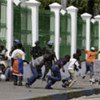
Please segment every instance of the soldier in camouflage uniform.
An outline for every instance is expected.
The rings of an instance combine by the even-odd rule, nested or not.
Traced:
[[[45,63],[45,70],[42,80],[45,81],[45,78],[47,74],[51,68],[52,64],[54,64],[57,59],[56,60],[55,52],[53,50],[53,43],[49,41],[47,45],[46,51],[47,53],[50,57],[49,58]]]
[[[36,41],[35,44],[34,48],[33,46],[31,51],[32,52],[30,52],[32,56],[33,60],[42,55],[42,47],[41,49],[39,41]]]

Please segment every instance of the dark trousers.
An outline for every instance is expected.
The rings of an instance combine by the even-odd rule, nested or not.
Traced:
[[[52,70],[52,74],[48,76],[48,80],[47,83],[46,88],[49,88],[58,81],[62,80],[61,79],[61,76],[60,69],[54,65],[53,64],[52,68],[51,72]]]
[[[86,62],[86,69],[85,74],[89,73],[87,72],[90,71],[90,77],[91,79],[94,74],[94,64],[92,63]]]
[[[31,68],[32,72],[32,76],[29,78],[27,80],[28,85],[32,85],[35,81],[41,77],[42,75],[41,69],[37,69],[36,67],[33,67]]]
[[[6,68],[5,72],[6,80],[8,80],[12,79],[12,73],[9,67],[7,68]]]
[[[13,75],[14,86],[15,85],[22,85],[23,76],[19,76]]]
[[[47,74],[51,68],[52,67],[52,63],[53,62],[49,61],[45,64],[45,69],[44,74],[42,79],[45,80],[45,78]]]

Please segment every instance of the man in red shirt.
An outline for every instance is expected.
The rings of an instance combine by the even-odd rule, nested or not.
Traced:
[[[94,77],[93,79],[94,73],[94,62],[96,58],[96,57],[100,52],[100,51],[95,51],[95,48],[93,47],[92,46],[90,51],[88,50],[83,50],[86,54],[86,70],[85,74],[89,73],[87,72],[90,71],[90,80],[93,84],[95,82]],[[82,77],[85,78],[85,76]]]

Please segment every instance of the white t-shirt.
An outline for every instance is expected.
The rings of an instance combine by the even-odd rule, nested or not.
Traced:
[[[71,58],[68,64],[68,70],[72,69],[73,71],[75,66],[75,64],[78,69],[79,64],[77,60],[75,58]]]
[[[45,57],[41,56],[32,61],[32,64],[35,66],[33,67],[40,65],[42,62],[43,64],[44,58]]]
[[[25,58],[25,53],[20,49],[15,49],[12,53],[11,58],[18,58],[16,57],[21,58],[24,60]]]

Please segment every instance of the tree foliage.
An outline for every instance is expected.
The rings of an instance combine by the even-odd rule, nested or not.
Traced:
[[[100,0],[67,0],[66,4],[67,2],[67,7],[72,5],[78,8],[79,13],[81,14],[85,12],[87,12],[93,15],[95,15],[100,14]],[[63,0],[37,0],[41,2],[41,7],[40,5],[41,9],[49,9],[49,4],[54,3],[52,2],[57,2],[61,4],[61,1]]]
[[[40,5],[41,9],[49,9],[49,4],[56,2],[61,3],[60,0],[37,0],[41,2],[41,7]]]
[[[94,9],[94,13],[95,15],[100,14],[100,0],[95,0]]]

